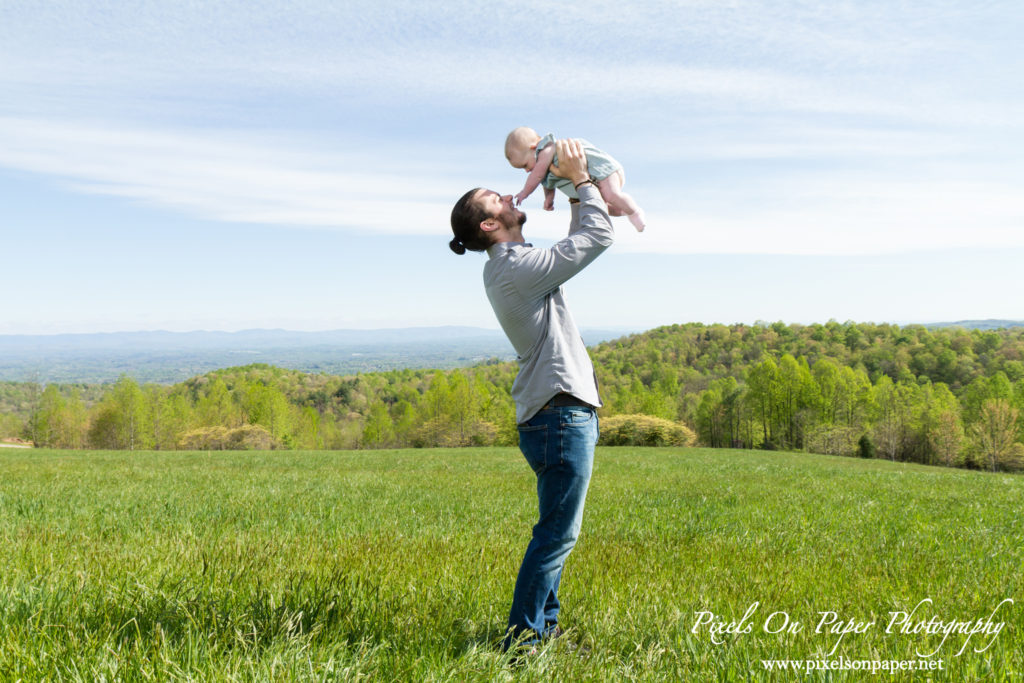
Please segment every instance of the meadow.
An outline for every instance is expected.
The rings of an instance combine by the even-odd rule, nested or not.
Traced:
[[[897,680],[1024,681],[1024,477],[797,453],[688,448],[599,448],[581,538],[562,578],[563,624],[580,650],[555,643],[516,663],[498,651],[514,579],[536,510],[532,475],[515,448],[378,451],[162,452],[6,450],[0,457],[0,680],[182,680],[209,681],[376,680],[608,680],[879,680],[861,671],[769,672],[760,660],[920,660],[942,660],[943,669],[897,676]],[[915,609],[913,621],[1004,623],[996,636],[887,632],[891,613]],[[875,625],[841,636],[828,631],[837,622]],[[753,611],[732,633],[711,634],[705,612],[723,629]],[[822,633],[816,628],[826,611],[836,618]],[[787,620],[802,627],[771,634]]]

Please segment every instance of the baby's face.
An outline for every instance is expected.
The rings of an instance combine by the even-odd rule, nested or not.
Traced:
[[[527,172],[531,172],[536,162],[536,157],[532,149],[524,145],[516,145],[510,151],[508,158],[510,164],[515,168],[523,169]]]

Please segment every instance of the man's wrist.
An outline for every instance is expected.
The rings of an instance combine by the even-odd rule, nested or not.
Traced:
[[[574,188],[578,191],[580,187],[584,185],[589,183],[589,184],[593,185],[593,181],[588,177],[582,180],[574,181]]]

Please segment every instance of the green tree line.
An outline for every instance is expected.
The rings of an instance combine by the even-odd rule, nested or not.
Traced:
[[[687,440],[671,429],[678,426],[707,446],[797,450],[999,470],[1020,469],[1024,452],[1024,329],[990,330],[828,322],[820,325],[672,325],[598,345],[591,349],[605,405],[601,417],[637,416],[615,434],[637,434],[641,419],[663,420],[665,426],[643,433],[672,434],[673,444]],[[261,364],[216,371],[172,386],[140,385],[127,376],[97,392],[93,387],[0,384],[0,431],[20,435],[42,446],[141,449],[208,448],[357,448],[492,445],[515,445],[516,433],[510,391],[517,365],[492,361],[469,368],[443,371],[406,369],[344,376],[302,373]]]

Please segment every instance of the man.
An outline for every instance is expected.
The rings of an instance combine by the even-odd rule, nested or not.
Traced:
[[[520,368],[512,388],[521,450],[537,478],[539,516],[517,578],[503,650],[518,642],[531,646],[560,635],[558,590],[563,566],[578,537],[598,433],[597,407],[601,406],[594,368],[566,304],[561,285],[601,254],[613,242],[613,231],[604,201],[588,175],[585,154],[578,140],[560,140],[557,144],[559,164],[551,170],[573,182],[580,199],[571,206],[572,215],[568,236],[549,249],[538,249],[523,241],[522,228],[527,216],[513,206],[513,197],[482,189],[471,190],[454,205],[451,221],[455,237],[449,245],[456,253],[487,250],[489,258],[483,270],[485,290],[499,322],[517,352]]]

